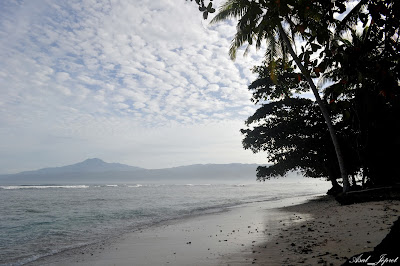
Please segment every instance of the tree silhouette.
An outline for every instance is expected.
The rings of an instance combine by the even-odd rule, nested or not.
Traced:
[[[340,171],[335,159],[335,151],[322,115],[316,103],[309,99],[293,97],[293,94],[307,89],[307,83],[302,80],[300,74],[293,72],[293,69],[284,64],[279,60],[274,68],[277,84],[271,80],[271,68],[265,64],[253,68],[254,72],[258,74],[258,78],[250,84],[249,88],[253,93],[252,101],[256,103],[265,103],[246,121],[247,129],[240,130],[244,134],[243,145],[244,149],[251,149],[254,153],[261,152],[266,152],[268,160],[274,164],[268,167],[260,166],[257,170],[257,180],[264,180],[272,177],[283,176],[289,171],[299,170],[307,177],[327,177],[336,189],[340,186],[336,181],[340,176]],[[359,165],[355,151],[349,143],[349,130],[340,118],[341,114],[335,113],[333,117],[335,122],[335,128],[341,135],[340,141],[345,151],[347,166],[351,174],[355,174],[359,169]]]
[[[369,23],[376,26],[378,36],[374,41],[378,44],[382,43],[386,46],[384,50],[390,51],[398,66],[399,14],[399,3],[394,0],[360,0],[351,10],[347,10],[350,0],[336,0],[328,2],[321,0],[306,1],[296,0],[262,0],[258,1],[242,0],[228,0],[221,7],[218,13],[211,22],[214,23],[231,18],[237,18],[237,31],[230,48],[229,53],[232,59],[236,57],[237,49],[247,44],[246,53],[253,44],[259,50],[265,41],[266,53],[265,59],[270,70],[270,79],[278,85],[276,66],[280,59],[285,66],[292,64],[291,58],[299,70],[299,78],[308,83],[308,87],[312,90],[325,121],[333,144],[344,185],[342,191],[347,192],[350,187],[347,171],[344,162],[342,150],[331,115],[328,110],[335,110],[330,107],[344,108],[349,102],[336,103],[330,92],[326,89],[326,97],[322,99],[319,91],[313,80],[333,70],[342,68],[340,60],[334,53],[334,45],[346,31],[353,30],[359,21],[365,26]],[[377,72],[384,75],[389,70],[393,72],[397,72],[384,66],[385,71]],[[346,79],[340,79],[344,88],[347,83]],[[345,118],[349,111],[343,110],[342,114]],[[379,86],[386,86],[382,79]],[[385,94],[387,90],[381,88],[381,93]],[[398,84],[398,79],[393,79],[394,83]],[[327,106],[327,99],[332,106]],[[356,100],[363,102],[359,96]],[[346,13],[345,17],[338,15]],[[335,88],[341,87],[335,84]],[[397,116],[389,115],[393,118]]]
[[[336,1],[334,5],[337,8],[334,13],[331,6],[318,0],[310,2],[298,1],[266,1],[228,0],[221,8],[218,14],[213,18],[212,23],[228,19],[232,17],[238,18],[237,28],[237,32],[232,42],[230,53],[232,59],[235,58],[237,49],[247,42],[250,47],[255,42],[256,48],[260,48],[263,40],[267,40],[267,58],[272,64],[279,59],[285,60],[290,55],[314,94],[329,131],[335,149],[336,155],[344,185],[342,191],[347,192],[350,188],[349,181],[337,135],[334,129],[331,118],[325,103],[322,99],[317,88],[312,79],[312,74],[319,73],[315,68],[317,60],[312,59],[312,55],[318,51],[322,46],[329,42],[332,35],[330,30],[331,26],[335,21],[334,14],[336,12],[343,13],[346,9],[344,5],[344,1]],[[306,41],[306,45],[302,46],[302,53],[298,55],[295,51],[295,40],[296,36],[301,38]]]
[[[357,155],[362,163],[363,174],[375,185],[395,183],[399,177],[395,158],[393,155],[397,153],[400,148],[400,139],[398,134],[400,127],[398,120],[400,116],[400,95],[399,50],[400,46],[398,40],[387,34],[387,29],[392,26],[384,27],[372,22],[361,34],[353,30],[350,39],[338,38],[331,45],[332,56],[327,58],[322,62],[331,70],[324,73],[324,78],[334,83],[325,89],[325,96],[331,103],[332,108],[339,109],[343,114],[343,118],[348,125],[352,129],[353,141],[356,145]]]

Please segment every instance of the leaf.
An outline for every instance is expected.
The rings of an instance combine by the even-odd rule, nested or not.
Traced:
[[[321,46],[317,44],[311,43],[311,47],[313,52],[316,52],[319,48],[320,50]]]
[[[317,42],[321,44],[323,44],[325,40],[325,36],[321,35],[323,34],[318,34],[316,38],[317,38]]]
[[[297,27],[296,25],[296,30],[301,33],[304,33],[305,29],[306,28],[302,25],[298,25]]]
[[[343,120],[347,120],[350,119],[351,114],[350,113],[348,110],[345,110],[343,113]]]
[[[321,72],[321,68],[317,67],[315,67],[314,70],[315,73],[318,74]]]
[[[208,17],[208,13],[209,12],[205,11],[203,13],[203,18],[206,20]]]
[[[276,84],[277,82],[277,76],[274,71],[271,71],[270,73],[270,77],[272,81]]]
[[[359,18],[361,22],[362,22],[364,27],[366,26],[364,25],[366,25],[368,21],[368,17],[367,14],[363,13],[360,13]]]
[[[338,8],[339,8],[339,12],[338,10],[339,13],[344,13],[346,11],[346,7],[345,4],[338,2],[335,3]]]

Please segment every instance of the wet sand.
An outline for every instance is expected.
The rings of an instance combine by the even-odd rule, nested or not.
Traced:
[[[224,212],[198,216],[167,222],[159,225],[127,234],[115,240],[65,252],[36,261],[33,265],[255,265],[341,265],[350,256],[373,249],[387,234],[392,223],[396,220],[400,210],[399,201],[385,201],[359,204],[341,207],[333,198],[325,197],[313,197],[305,203],[299,205],[311,197],[272,202],[258,202],[228,209]],[[276,207],[287,206],[283,208]]]
[[[289,219],[289,214],[276,209],[278,207],[292,205],[307,201],[311,197],[295,198],[275,201],[257,202],[226,209],[222,212],[189,217],[171,221],[127,234],[106,243],[101,243],[71,250],[37,260],[28,265],[153,265],[225,265],[233,261],[243,264],[251,264],[252,258],[246,256],[253,254],[252,248],[272,238],[277,235],[281,226],[278,222],[284,219]]]

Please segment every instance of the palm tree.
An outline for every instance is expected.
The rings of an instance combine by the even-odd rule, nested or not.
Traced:
[[[347,9],[343,3],[345,0],[335,2],[335,6],[326,5],[326,1],[313,1],[306,7],[303,1],[267,0],[254,1],[248,0],[228,0],[221,7],[217,15],[212,19],[211,24],[232,18],[238,18],[237,31],[231,45],[229,53],[232,59],[235,59],[238,48],[247,43],[245,54],[254,41],[257,49],[261,47],[263,41],[266,40],[266,60],[272,62],[277,58],[281,58],[285,60],[289,54],[297,66],[308,83],[313,93],[327,125],[335,150],[343,183],[343,192],[349,191],[350,185],[341,150],[335,130],[325,103],[321,98],[317,88],[313,81],[312,73],[319,73],[319,71],[314,71],[317,61],[312,62],[309,56],[323,46],[329,44],[329,41],[333,36],[331,29],[332,24],[342,25],[352,23],[355,11],[350,12],[346,18],[341,23],[333,18],[333,8],[336,8],[337,12],[343,12]],[[295,51],[296,47],[294,43],[296,35],[306,40],[310,48],[299,55]],[[363,3],[359,2],[355,8],[358,12]],[[346,27],[341,26],[337,28],[341,30]]]
[[[367,176],[370,184],[391,184],[392,178],[396,177],[397,165],[391,155],[400,146],[397,140],[399,127],[398,122],[400,102],[398,98],[400,94],[399,71],[399,50],[400,46],[396,39],[382,33],[387,30],[372,22],[362,33],[355,30],[351,30],[351,38],[347,39],[339,37],[335,38],[331,44],[336,58],[327,58],[324,63],[329,67],[322,77],[322,82],[328,79],[332,85],[325,88],[324,96],[337,106],[342,106],[344,120],[352,131],[353,144],[357,152],[362,165],[363,175],[363,185]],[[381,143],[382,139],[392,144],[387,146]]]

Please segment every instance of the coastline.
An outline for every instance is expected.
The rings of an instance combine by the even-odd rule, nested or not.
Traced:
[[[110,242],[85,247],[42,258],[27,265],[251,265],[341,265],[351,256],[371,250],[384,238],[397,218],[400,207],[397,201],[389,201],[371,202],[345,206],[341,206],[330,196],[309,196],[301,199],[294,198],[271,202],[258,202],[230,208],[223,212],[196,216],[165,222],[155,226],[127,234]]]
[[[280,228],[279,221],[287,214],[276,209],[279,207],[293,205],[305,202],[316,195],[307,195],[309,196],[296,197],[270,201],[258,201],[227,208],[221,212],[206,214],[196,215],[168,221],[123,235],[110,241],[64,251],[54,255],[43,257],[26,265],[222,265],[246,248],[270,239],[277,234]],[[250,259],[242,256],[242,263],[248,263]]]

